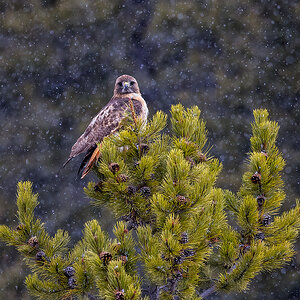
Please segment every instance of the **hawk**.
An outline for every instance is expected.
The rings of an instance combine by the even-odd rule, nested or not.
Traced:
[[[116,79],[113,96],[107,104],[92,120],[84,132],[72,147],[68,160],[64,163],[63,168],[71,160],[78,155],[82,153],[86,153],[78,171],[78,174],[83,170],[81,178],[85,177],[99,158],[100,154],[100,150],[97,146],[97,143],[101,142],[105,137],[113,134],[120,129],[122,121],[131,109],[132,113],[146,121],[148,114],[148,108],[145,101],[141,95],[137,81],[135,78],[129,75],[122,75]]]

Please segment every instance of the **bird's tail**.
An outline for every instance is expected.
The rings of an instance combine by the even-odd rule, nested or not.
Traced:
[[[79,179],[81,176],[81,174],[87,163],[91,157],[93,153],[97,146],[96,144],[95,146],[88,150],[86,154],[85,155],[84,159],[83,159],[77,172],[77,175]]]
[[[93,167],[98,160],[100,156],[100,150],[98,146],[96,146],[96,147],[93,151],[89,151],[89,153],[87,154],[82,162],[78,171],[78,176],[80,173],[84,166],[85,167],[82,173],[81,178],[82,179],[86,176]],[[85,162],[89,161],[88,162],[88,163]]]

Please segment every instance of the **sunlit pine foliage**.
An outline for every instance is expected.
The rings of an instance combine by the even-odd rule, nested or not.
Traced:
[[[98,220],[88,221],[84,226],[82,239],[70,248],[70,236],[61,229],[52,237],[47,233],[41,220],[34,215],[34,209],[38,204],[37,195],[33,193],[31,182],[19,182],[17,194],[17,216],[19,224],[15,229],[0,225],[0,239],[20,252],[31,272],[25,280],[29,293],[37,299],[114,299],[189,299],[204,298],[213,292],[223,292],[242,291],[249,287],[251,280],[259,273],[280,268],[294,256],[293,246],[300,230],[300,207],[298,201],[293,209],[280,215],[279,210],[285,198],[281,173],[284,167],[284,159],[275,144],[279,128],[278,124],[269,120],[267,110],[255,110],[252,127],[251,148],[247,161],[248,169],[243,176],[240,190],[237,194],[217,187],[216,182],[222,168],[221,162],[208,153],[206,124],[200,117],[200,110],[196,106],[186,109],[180,104],[171,107],[171,132],[162,133],[167,124],[167,115],[158,111],[147,123],[131,119],[118,134],[105,138],[99,147],[102,155],[94,169],[99,181],[89,183],[85,191],[96,206],[107,206],[118,220],[113,229],[114,239],[102,230]]]

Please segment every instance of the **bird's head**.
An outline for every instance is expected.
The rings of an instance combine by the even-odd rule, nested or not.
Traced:
[[[129,75],[121,75],[123,76],[119,76],[116,80],[114,91],[114,94],[117,95],[127,94],[132,93],[136,93],[140,94],[139,86],[138,85],[137,80],[133,77]]]

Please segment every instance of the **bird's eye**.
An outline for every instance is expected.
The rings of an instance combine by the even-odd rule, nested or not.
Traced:
[[[130,84],[132,86],[136,83],[133,81],[131,81]]]
[[[118,85],[121,86],[122,86],[122,82],[118,82]]]

